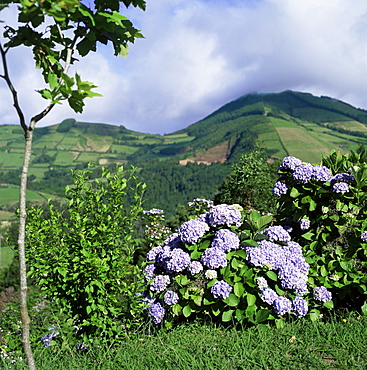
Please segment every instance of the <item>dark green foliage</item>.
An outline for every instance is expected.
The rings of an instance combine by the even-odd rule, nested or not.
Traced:
[[[184,166],[179,165],[168,161],[157,163],[152,163],[143,167],[139,173],[139,178],[147,184],[144,209],[159,208],[163,209],[168,217],[172,216],[177,206],[191,201],[195,198],[203,198],[212,199],[216,192],[217,186],[221,183],[223,179],[230,171],[230,167],[224,164],[214,163],[210,165],[190,163]]]
[[[258,147],[253,151],[245,154],[240,158],[239,162],[232,167],[232,172],[219,187],[219,192],[214,199],[215,203],[238,204],[247,209],[255,209],[261,212],[274,212],[275,208],[276,200],[272,194],[271,190],[277,177],[276,174],[277,163],[268,163],[265,150]]]
[[[125,329],[129,329],[139,321],[140,304],[135,295],[141,285],[138,267],[132,264],[136,246],[134,239],[134,225],[142,211],[141,198],[144,186],[135,179],[134,170],[126,171],[119,167],[114,175],[108,169],[102,169],[101,179],[89,180],[90,170],[73,172],[74,185],[66,190],[68,205],[66,212],[58,210],[50,203],[47,218],[41,208],[34,208],[29,211],[27,227],[27,257],[30,268],[29,274],[36,281],[42,292],[55,302],[62,312],[80,328],[76,335],[95,340],[113,340]],[[130,205],[126,203],[127,192],[134,192],[133,201]]]
[[[333,192],[333,182],[311,180],[304,183],[294,181],[291,170],[281,171],[279,181],[285,182],[289,186],[289,190],[279,198],[277,219],[280,224],[293,227],[292,237],[303,246],[304,254],[311,267],[309,276],[309,283],[324,286],[333,292],[333,300],[337,307],[349,307],[355,309],[361,309],[367,313],[367,304],[362,305],[367,295],[367,243],[360,237],[367,229],[367,165],[365,161],[365,154],[363,150],[359,154],[352,152],[348,155],[343,155],[339,152],[334,151],[328,156],[323,158],[322,164],[330,169],[333,175],[340,174],[352,175],[352,179],[343,181],[348,184],[349,190],[344,193]],[[301,229],[299,223],[301,219],[308,219],[310,223],[310,228],[306,230]]]

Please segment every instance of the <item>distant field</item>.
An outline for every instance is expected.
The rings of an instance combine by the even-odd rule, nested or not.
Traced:
[[[11,205],[16,205],[19,201],[19,186],[13,185],[9,185],[5,186],[0,186],[0,206]],[[43,193],[38,193],[33,191],[27,190],[27,200],[33,202],[37,202],[39,203],[47,201],[47,199],[51,198],[55,198],[55,196],[49,194]]]
[[[13,259],[14,255],[14,251],[9,247],[5,246],[0,248],[0,268],[4,268],[9,266],[11,263]]]

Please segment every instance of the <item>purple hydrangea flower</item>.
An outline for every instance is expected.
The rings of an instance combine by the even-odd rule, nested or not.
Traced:
[[[289,187],[286,183],[281,181],[277,181],[274,186],[272,190],[272,194],[275,196],[279,196],[284,195],[288,192],[289,188]]]
[[[218,248],[210,247],[204,251],[201,257],[201,261],[204,265],[210,269],[214,269],[222,267],[226,267],[227,265],[226,253]]]
[[[156,260],[157,255],[158,255],[163,251],[163,247],[161,246],[155,246],[157,247],[153,247],[147,254],[146,261],[149,262],[155,262]]]
[[[306,163],[297,167],[294,171],[292,176],[294,181],[300,183],[306,183],[311,180],[311,179],[313,175],[313,167],[310,163]]]
[[[298,318],[303,317],[308,313],[308,306],[307,302],[303,298],[296,296],[293,301],[292,304],[292,310]]]
[[[179,244],[180,240],[178,233],[174,233],[169,236],[168,236],[164,242],[164,245],[168,246],[172,248],[177,248]]]
[[[148,308],[148,312],[151,317],[153,323],[156,324],[160,324],[163,319],[165,315],[166,311],[166,310],[159,301],[155,303],[152,303]]]
[[[232,290],[232,287],[226,282],[222,280],[215,282],[214,284],[211,288],[211,292],[214,297],[215,298],[219,298],[224,299],[228,297]]]
[[[190,275],[195,275],[203,271],[203,265],[198,261],[193,261],[187,266],[187,270],[192,274]]]
[[[367,241],[367,231],[366,231],[362,233],[360,238],[361,238],[362,241],[365,242]]]
[[[245,246],[245,250],[247,254],[247,261],[252,265],[259,267],[264,267],[266,264],[270,269],[274,269],[276,270],[285,263],[284,259],[284,255],[283,251],[281,247],[269,241],[265,240],[258,241],[258,247],[252,246]]]
[[[345,182],[338,182],[333,185],[332,191],[336,193],[339,193],[343,194],[349,192],[349,185]]]
[[[276,314],[283,315],[286,313],[287,313],[291,312],[292,308],[292,302],[287,298],[282,296],[278,296],[273,302],[273,308]]]
[[[313,290],[313,295],[316,301],[317,300],[322,302],[326,302],[331,300],[332,299],[332,295],[330,291],[329,291],[323,286],[319,287],[315,287]]]
[[[54,325],[51,326],[51,327],[46,330],[50,331],[51,332],[45,335],[46,336],[41,337],[42,342],[44,343],[44,347],[49,347],[51,344],[51,340],[59,335],[59,333],[56,329]]]
[[[179,302],[179,297],[177,293],[171,290],[168,290],[164,295],[164,301],[167,305],[171,306]]]
[[[303,230],[308,230],[310,227],[310,221],[311,220],[307,219],[304,218],[299,221],[300,229]]]
[[[297,158],[292,156],[289,156],[284,158],[279,168],[279,170],[294,170],[299,166],[303,163],[302,162],[301,160]]]
[[[260,233],[267,236],[271,242],[276,241],[287,242],[291,240],[291,238],[288,232],[281,226],[272,226],[265,229]]]
[[[149,306],[154,303],[156,302],[156,298],[149,295],[150,294],[146,291],[142,293],[143,299],[142,301],[144,304],[148,304]]]
[[[206,218],[210,226],[215,226],[224,225],[229,226],[233,225],[240,226],[241,224],[241,220],[242,216],[241,212],[242,208],[238,205],[233,205],[219,204],[221,205],[213,206],[206,214]]]
[[[167,273],[179,272],[183,270],[188,266],[191,261],[190,255],[184,251],[180,248],[176,248],[172,249],[168,247],[164,247],[162,253],[157,257],[157,261],[160,266],[165,269]]]
[[[153,281],[150,285],[150,290],[158,293],[164,291],[166,288],[169,283],[170,285],[170,277],[167,275],[156,275],[158,276],[154,277]]]
[[[236,234],[231,231],[227,229],[219,229],[215,234],[215,236],[211,245],[213,247],[219,248],[221,250],[225,252],[228,252],[232,249],[238,249],[240,242],[239,238]]]
[[[144,268],[143,272],[145,281],[147,282],[153,278],[156,272],[156,266],[153,264],[149,264]]]
[[[276,292],[273,289],[269,288],[265,288],[261,290],[260,297],[262,301],[270,305],[272,305],[276,298],[278,298],[278,296]]]
[[[314,166],[313,168],[312,179],[319,181],[325,182],[326,181],[330,181],[332,177],[332,173],[331,172],[326,166],[320,165],[318,166]]]
[[[193,244],[197,242],[199,238],[200,238],[205,235],[205,234],[209,229],[209,225],[204,222],[197,219],[192,219],[188,221],[187,221],[182,224],[178,230],[178,234],[182,242],[187,243]]]
[[[339,173],[332,177],[330,181],[331,185],[333,185],[338,182],[351,182],[354,180],[354,176],[353,174],[345,173]]]
[[[285,229],[283,230],[285,230],[289,233],[291,233],[293,230],[292,226],[286,225],[282,227]]]

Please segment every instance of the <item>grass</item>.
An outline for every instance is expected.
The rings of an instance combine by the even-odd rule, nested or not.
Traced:
[[[367,336],[367,316],[362,317],[355,314],[343,314],[324,321],[315,323],[305,319],[297,320],[280,329],[263,325],[246,328],[223,327],[210,323],[197,322],[181,325],[170,331],[160,331],[151,336],[141,332],[131,338],[127,338],[122,344],[113,348],[93,348],[86,353],[80,354],[73,350],[62,350],[56,347],[39,348],[34,351],[37,369],[49,369],[51,365],[53,370],[105,370],[120,369],[133,370],[137,369],[158,370],[196,370],[209,369],[214,370],[251,369],[308,369],[365,369],[367,365],[367,348],[365,340]],[[19,361],[12,365],[12,369],[26,369],[25,364]]]

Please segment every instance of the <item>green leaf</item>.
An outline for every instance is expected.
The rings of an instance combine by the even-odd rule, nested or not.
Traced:
[[[329,309],[333,309],[334,308],[334,304],[333,301],[327,301],[323,303],[323,306]]]
[[[186,305],[183,309],[183,314],[186,318],[189,317],[192,312],[192,310],[190,306],[191,305]]]
[[[245,260],[246,260],[247,256],[246,252],[243,250],[238,250],[234,252],[234,255],[242,258]]]
[[[244,285],[240,282],[236,282],[234,285],[234,294],[238,297],[242,297],[245,291],[245,289]]]
[[[236,295],[231,293],[227,298],[223,300],[224,302],[230,306],[235,307],[239,304],[240,300]]]
[[[267,320],[269,317],[271,311],[267,309],[260,309],[260,310],[256,312],[256,322],[259,323],[260,323]]]
[[[361,310],[363,315],[367,315],[367,299],[361,307]]]
[[[229,311],[224,311],[222,315],[222,321],[225,322],[231,321],[232,319],[233,314],[234,310],[227,310]]]
[[[252,306],[255,305],[257,298],[255,295],[248,293],[246,296],[247,301],[248,305],[248,306]]]
[[[270,278],[271,280],[276,281],[277,281],[277,274],[273,271],[270,270],[266,272],[266,276]]]

